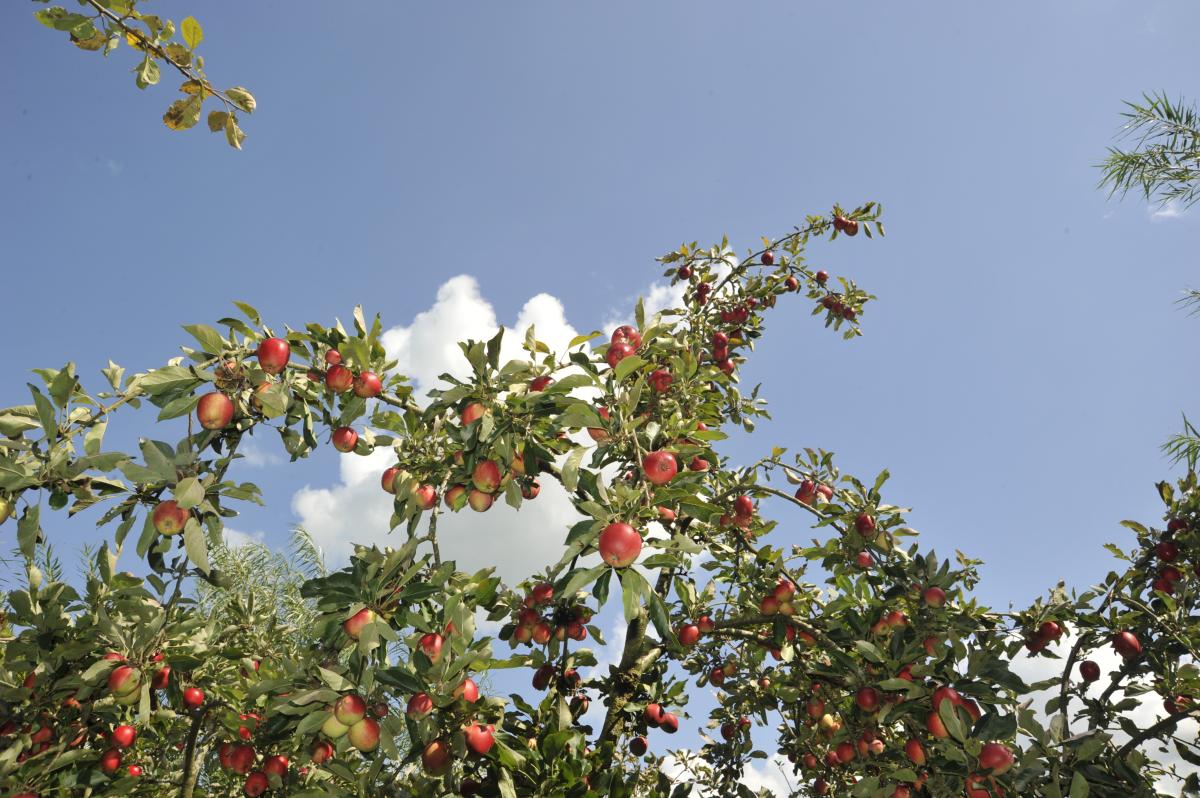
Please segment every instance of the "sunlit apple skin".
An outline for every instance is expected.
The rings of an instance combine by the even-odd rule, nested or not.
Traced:
[[[621,325],[614,330],[610,338],[611,342],[620,342],[629,344],[635,350],[641,346],[642,341],[642,337],[639,331],[630,325]]]
[[[437,776],[444,775],[450,768],[452,760],[452,752],[448,742],[440,738],[431,742],[424,747],[421,757],[423,770],[430,775]]]
[[[1014,763],[1014,756],[1011,750],[1002,744],[994,743],[986,743],[982,747],[978,756],[980,767],[986,770],[990,770],[993,775],[1000,775],[1008,771]]]
[[[285,778],[289,768],[289,761],[287,757],[280,755],[273,755],[265,759],[262,769],[265,774],[274,775],[281,779]]]
[[[122,724],[114,728],[111,735],[111,740],[114,746],[118,748],[127,748],[134,744],[137,737],[137,731],[135,727],[126,724]]]
[[[134,694],[141,688],[141,673],[128,665],[123,665],[115,668],[111,671],[107,682],[108,688],[114,695],[121,697]]]
[[[419,508],[426,511],[432,509],[437,503],[438,497],[434,485],[424,485],[414,486],[411,495],[414,501]]]
[[[349,637],[356,640],[359,639],[363,629],[366,625],[375,621],[377,617],[375,612],[369,608],[363,608],[348,619],[343,622],[343,629]]]
[[[426,692],[420,692],[413,695],[408,702],[406,709],[406,714],[411,717],[418,718],[426,716],[433,710],[434,706],[432,699]]]
[[[243,792],[249,798],[257,798],[265,793],[269,787],[269,780],[266,774],[261,771],[254,771],[247,776],[243,786]]]
[[[662,485],[671,481],[676,475],[678,471],[678,464],[675,457],[672,453],[660,450],[646,454],[642,461],[642,467],[648,481],[656,485]]]
[[[353,372],[345,366],[340,364],[333,365],[327,370],[325,379],[327,388],[336,393],[345,393],[353,388],[354,378]]]
[[[944,723],[936,711],[928,715],[926,727],[934,737],[941,739],[948,737],[948,731]]]
[[[112,774],[120,767],[121,761],[121,752],[115,749],[109,749],[102,754],[99,761],[100,767],[103,772],[107,774]]]
[[[253,768],[255,757],[255,751],[253,747],[249,745],[237,745],[232,747],[228,755],[229,767],[233,772],[244,775],[250,772]]]
[[[190,709],[196,709],[204,703],[205,695],[203,691],[198,688],[192,687],[183,690],[183,702],[186,707]]]
[[[196,413],[197,419],[202,427],[207,430],[219,430],[229,425],[233,418],[234,412],[234,406],[232,400],[223,393],[213,392],[205,394],[201,397],[196,407]]]
[[[618,568],[626,567],[634,562],[641,553],[643,543],[641,537],[633,527],[622,522],[614,522],[606,527],[599,536],[598,546],[602,559],[607,563]]]
[[[679,719],[675,714],[668,712],[662,716],[660,723],[660,729],[668,734],[673,734],[677,732],[679,728]]]
[[[555,381],[549,375],[542,375],[531,380],[529,384],[529,392],[534,393],[543,391]]]
[[[323,734],[332,739],[339,739],[349,731],[349,727],[339,722],[331,711],[320,729]]]
[[[1115,635],[1113,639],[1113,646],[1119,655],[1128,660],[1134,659],[1141,655],[1142,651],[1142,646],[1138,638],[1132,633],[1128,631],[1122,631]]]
[[[627,343],[623,342],[613,342],[609,347],[605,356],[606,361],[610,367],[615,368],[619,362],[634,354],[635,348]]]
[[[381,486],[384,491],[388,493],[394,494],[395,490],[395,480],[397,475],[401,473],[400,467],[389,467],[381,474]]]
[[[183,531],[189,516],[189,512],[179,507],[175,500],[168,500],[159,503],[155,508],[152,515],[154,527],[159,534],[170,536],[178,534]]]
[[[922,594],[922,599],[926,605],[935,608],[939,608],[944,606],[946,599],[946,595],[943,589],[935,586],[926,588]]]
[[[476,723],[470,725],[464,730],[464,734],[467,747],[476,754],[482,756],[487,754],[494,745],[494,725],[484,725]]]
[[[347,427],[339,427],[332,432],[331,441],[336,450],[343,453],[348,453],[354,450],[357,445],[359,435],[353,428]]]
[[[311,749],[310,756],[313,763],[318,765],[322,764],[332,758],[334,754],[334,748],[328,741],[318,740],[313,745]]]
[[[486,411],[485,405],[476,402],[467,405],[461,413],[461,421],[464,426],[468,425],[482,417]]]
[[[687,624],[679,628],[677,636],[681,645],[688,647],[696,645],[700,638],[700,630],[698,626],[694,624]]]
[[[494,495],[477,489],[471,489],[467,496],[467,503],[475,512],[485,512],[491,508],[494,502]]]
[[[1080,673],[1082,678],[1088,682],[1094,682],[1100,679],[1101,673],[1099,665],[1095,662],[1091,660],[1086,660],[1080,663]]]
[[[455,512],[459,511],[467,504],[468,496],[466,487],[461,485],[454,485],[445,492],[444,501],[448,508]]]
[[[645,736],[636,736],[630,740],[629,747],[630,753],[638,757],[645,755],[648,749],[648,742]]]
[[[913,763],[920,766],[926,764],[926,756],[924,748],[920,741],[915,738],[910,738],[905,745],[905,753],[908,759]]]
[[[366,711],[366,704],[363,698],[356,694],[348,694],[338,699],[334,706],[334,715],[339,722],[347,726],[352,726],[364,718]]]
[[[453,696],[460,698],[469,703],[475,703],[479,697],[479,691],[478,686],[473,679],[466,678],[457,686],[453,692]]]
[[[361,398],[372,398],[378,396],[382,391],[382,382],[379,376],[370,371],[363,371],[355,378],[352,386],[355,395]]]
[[[268,338],[260,343],[256,353],[261,369],[268,374],[277,375],[283,372],[290,359],[290,346],[285,340],[278,338]]]
[[[365,752],[373,751],[379,745],[380,729],[378,722],[372,718],[364,717],[356,723],[350,726],[347,737],[351,745],[360,751]]]
[[[869,687],[864,687],[857,692],[855,697],[857,706],[864,712],[871,713],[875,712],[879,708],[880,700],[880,695],[876,689]]]
[[[484,460],[476,464],[472,472],[472,483],[477,490],[490,494],[495,493],[499,486],[501,478],[501,471],[499,465],[493,460]]]
[[[430,632],[421,637],[418,644],[420,649],[430,661],[436,663],[440,658],[444,642],[444,638],[439,634]]]

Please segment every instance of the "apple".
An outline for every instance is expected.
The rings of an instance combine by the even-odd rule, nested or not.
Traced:
[[[100,756],[99,764],[102,771],[107,774],[112,774],[120,767],[121,761],[121,753],[116,749],[108,749]]]
[[[232,400],[223,393],[215,392],[210,392],[201,397],[196,407],[196,416],[202,427],[207,430],[219,430],[227,426],[232,420],[234,413],[234,406]]]
[[[538,645],[546,645],[554,634],[553,628],[548,624],[544,622],[537,622],[532,629],[532,641]]]
[[[444,497],[444,502],[452,511],[456,512],[462,509],[467,503],[468,496],[466,487],[462,485],[455,485],[448,489]]]
[[[587,431],[589,435],[595,442],[600,443],[605,441],[610,437],[608,432],[604,429],[600,427],[588,427]],[[603,421],[608,422],[611,418],[611,413],[607,407],[599,407],[596,412]]]
[[[369,371],[362,371],[353,381],[353,390],[356,396],[363,398],[372,398],[377,396],[381,393],[383,388],[381,378],[373,372]]]
[[[189,709],[194,709],[202,705],[205,699],[205,695],[203,691],[195,687],[191,687],[184,690],[182,696],[184,705]]]
[[[356,723],[350,726],[347,736],[351,746],[363,752],[367,752],[375,750],[379,743],[380,735],[380,728],[378,723],[375,719],[364,717]]]
[[[852,743],[845,741],[838,744],[835,750],[838,761],[843,764],[851,762],[856,757],[855,747]]]
[[[867,713],[872,713],[878,710],[880,702],[880,694],[875,688],[869,687],[864,687],[857,691],[855,698],[856,703],[860,710]]]
[[[645,736],[640,736],[640,735],[631,739],[629,745],[630,753],[638,757],[645,755],[648,749],[648,742]]]
[[[554,591],[553,585],[547,582],[542,582],[533,586],[529,594],[533,604],[538,605],[548,603],[553,599]]]
[[[422,751],[421,759],[424,770],[430,775],[438,776],[443,775],[450,769],[452,758],[451,748],[445,740],[439,738],[427,744]]]
[[[472,488],[467,495],[467,502],[473,511],[480,512],[484,512],[490,509],[494,502],[494,496],[490,493],[485,492]]]
[[[522,486],[521,491],[522,497],[526,500],[531,500],[536,499],[540,492],[540,483],[536,480]]]
[[[697,626],[700,632],[704,634],[712,633],[715,629],[715,624],[710,616],[705,615],[697,619]]]
[[[107,684],[110,691],[118,697],[123,697],[137,693],[141,686],[141,673],[134,668],[126,665],[121,665],[113,669],[110,673]]]
[[[735,516],[745,518],[753,515],[754,511],[754,504],[752,498],[745,495],[739,495],[734,499],[733,506],[733,511]]]
[[[352,371],[341,363],[330,366],[326,373],[325,380],[327,388],[336,393],[344,393],[348,391],[353,387],[354,381],[354,376]]]
[[[453,690],[453,696],[457,698],[461,698],[469,703],[475,703],[479,697],[479,690],[478,686],[474,680],[470,678],[466,678]]]
[[[605,358],[610,367],[615,368],[618,363],[627,357],[634,354],[635,348],[624,342],[613,342],[608,349]]]
[[[395,485],[396,477],[403,471],[398,467],[393,466],[385,469],[381,476],[381,487],[385,492],[395,494]]]
[[[816,495],[816,484],[811,480],[803,480],[795,493],[796,500],[806,505],[811,505]]]
[[[770,616],[779,612],[780,606],[780,601],[775,595],[769,594],[760,601],[759,610],[761,614]]]
[[[532,680],[532,686],[537,690],[544,690],[549,686],[550,682],[556,674],[556,669],[554,665],[548,663],[542,665],[536,670]]]
[[[179,507],[175,500],[169,500],[158,503],[152,514],[153,525],[158,533],[167,536],[172,536],[182,532],[190,515],[188,511]]]
[[[429,714],[433,711],[434,705],[431,697],[425,692],[418,692],[411,697],[406,708],[406,712],[409,717],[418,718],[423,717]]]
[[[1003,790],[992,780],[986,778],[980,774],[970,774],[966,780],[966,798],[1003,798],[1005,794]]]
[[[799,290],[800,284],[798,279],[794,276],[790,276],[785,279],[784,284],[785,290],[791,292],[795,292]]]
[[[334,748],[330,742],[322,740],[316,740],[311,749],[310,756],[313,763],[319,765],[331,759],[334,754]]]
[[[476,489],[490,494],[495,493],[499,486],[501,478],[501,472],[498,464],[491,460],[483,460],[476,464],[472,472],[472,482]]]
[[[949,736],[948,730],[937,712],[933,712],[928,715],[926,724],[927,728],[934,737],[941,739]]]
[[[351,693],[341,697],[335,702],[333,712],[339,723],[349,727],[362,720],[366,713],[366,703],[361,696]]]
[[[414,486],[411,492],[411,496],[417,507],[426,511],[432,509],[437,503],[437,495],[435,487],[432,485],[427,484]]]
[[[122,724],[114,728],[111,734],[111,740],[114,746],[118,748],[127,748],[133,745],[137,736],[137,731],[135,727],[126,724]]]
[[[128,766],[127,772],[130,777],[141,777],[143,774],[143,768],[139,765],[133,764]]]
[[[861,569],[867,569],[871,567],[873,563],[872,555],[867,551],[860,551],[855,558],[855,564]]]
[[[982,747],[978,756],[979,764],[982,769],[989,770],[994,775],[1001,775],[1009,770],[1014,763],[1014,755],[1010,749],[1000,743],[986,743]]]
[[[598,548],[603,561],[620,569],[633,563],[641,553],[643,542],[639,533],[631,525],[621,522],[615,522],[608,525],[601,533],[598,540]]]
[[[827,271],[823,270],[819,270],[819,271],[815,273],[814,277],[817,283],[823,285],[828,281],[829,275]]]
[[[273,337],[266,339],[259,344],[256,353],[261,369],[268,374],[276,375],[282,373],[290,359],[290,347],[287,341]]]
[[[643,457],[642,466],[648,481],[655,485],[662,485],[671,481],[676,475],[678,471],[678,465],[674,454],[661,450],[649,452]]]
[[[1095,661],[1089,660],[1084,660],[1080,665],[1080,673],[1082,678],[1088,682],[1094,682],[1100,679],[1101,673],[1099,665]]]
[[[343,629],[350,638],[357,640],[360,636],[364,627],[368,624],[374,622],[377,618],[376,614],[371,608],[363,608],[349,618],[344,621],[342,625]]]
[[[873,535],[876,529],[876,522],[874,517],[864,512],[857,515],[855,519],[855,527],[857,532],[861,535],[865,537]]]
[[[673,377],[670,372],[664,369],[657,369],[648,376],[647,381],[656,392],[661,393],[668,391],[673,382]]]
[[[285,779],[290,763],[287,757],[280,755],[273,755],[265,759],[262,769],[268,776],[273,775],[282,780]]]
[[[431,632],[425,634],[419,639],[418,644],[420,650],[431,662],[436,663],[440,658],[443,646],[444,640],[443,636],[437,633]]]
[[[1162,541],[1155,545],[1155,553],[1157,557],[1165,562],[1173,562],[1178,558],[1179,550],[1178,545],[1171,541]]]
[[[662,715],[659,726],[666,734],[673,734],[677,732],[679,727],[679,719],[675,714],[667,712]]]
[[[643,716],[647,724],[652,727],[659,727],[666,713],[663,707],[657,703],[650,703],[644,708]]]
[[[337,739],[343,736],[349,731],[349,727],[339,722],[334,714],[331,712],[321,726],[321,732],[331,739]]]
[[[468,425],[482,417],[486,413],[486,408],[482,403],[474,402],[467,405],[460,413],[461,422],[464,426]]]
[[[1115,635],[1113,639],[1113,645],[1118,654],[1127,660],[1135,659],[1142,654],[1142,646],[1138,638],[1132,633],[1128,631],[1122,631]]]
[[[818,796],[826,796],[830,794],[830,786],[824,779],[818,778],[813,783],[813,791]]]
[[[946,601],[946,592],[940,587],[933,586],[925,589],[922,594],[922,598],[925,604],[930,607],[939,608],[943,607]]]
[[[354,450],[357,444],[359,438],[358,434],[353,428],[343,426],[334,430],[331,437],[331,441],[335,449],[343,453],[348,453]]]
[[[249,745],[237,745],[232,747],[227,756],[230,770],[241,775],[247,774],[253,767],[256,755],[253,747]]]
[[[611,336],[611,342],[615,343],[620,342],[629,344],[635,350],[641,346],[642,340],[641,334],[634,328],[629,325],[622,325],[615,329]]]
[[[531,393],[544,391],[548,387],[555,381],[549,375],[540,375],[529,382],[529,392]]]
[[[467,747],[477,755],[484,756],[491,750],[495,742],[494,735],[495,727],[491,725],[483,725],[475,722],[464,729],[464,734]]]
[[[694,646],[699,641],[700,635],[700,630],[698,626],[694,624],[685,624],[679,628],[677,634],[680,644],[686,647]]]
[[[257,798],[266,792],[269,787],[269,780],[266,774],[261,771],[254,771],[246,777],[243,787],[243,793],[250,798]]]
[[[905,745],[905,754],[912,763],[922,767],[926,762],[926,756],[924,748],[921,741],[915,738],[910,738]]]

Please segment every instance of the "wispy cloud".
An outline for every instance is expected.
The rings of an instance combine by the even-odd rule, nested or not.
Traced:
[[[1188,214],[1189,210],[1178,202],[1174,200],[1170,200],[1160,206],[1148,208],[1147,213],[1152,222],[1160,222],[1173,220],[1182,218]]]

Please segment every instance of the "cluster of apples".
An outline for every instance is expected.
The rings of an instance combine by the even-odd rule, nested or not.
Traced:
[[[232,422],[235,412],[234,401],[223,391],[215,391],[202,395],[196,406],[196,417],[202,428],[212,431],[223,429]],[[290,359],[290,346],[285,340],[273,337],[266,339],[260,343],[256,353],[261,370],[268,375],[277,375],[283,372]],[[227,361],[218,367],[216,383],[218,387],[234,387],[240,384],[242,371],[240,365],[235,361]],[[269,383],[264,383],[255,390],[264,390],[269,387]]]
[[[586,624],[591,620],[592,612],[585,604],[561,602],[551,607],[554,595],[553,584],[542,582],[533,586],[523,599],[522,606],[516,615],[512,639],[517,643],[533,643],[537,645],[545,645],[552,639],[560,641],[567,639],[581,641],[587,638]]]
[[[1180,557],[1182,552],[1175,536],[1188,530],[1188,524],[1183,518],[1175,517],[1168,520],[1166,532],[1162,538],[1154,547],[1154,555],[1161,563],[1157,577],[1153,579],[1151,586],[1152,590],[1172,595],[1184,578],[1184,573],[1178,568],[1181,564]],[[1192,568],[1195,575],[1200,578],[1200,562]]]
[[[648,703],[645,707],[642,714],[642,724],[648,728],[657,728],[668,734],[675,734],[679,728],[679,719],[677,715],[668,711],[660,703]],[[636,756],[644,756],[648,749],[648,741],[644,733],[631,737],[629,744],[629,751]]]
[[[252,744],[224,742],[218,746],[218,760],[220,768],[245,777],[243,784],[243,793],[250,798],[256,798],[272,787],[278,788],[286,781],[290,766],[288,757],[276,754],[263,757],[260,765],[259,754]]]
[[[331,740],[335,740],[346,737],[351,746],[364,753],[373,751],[378,747],[380,735],[380,726],[377,719],[387,715],[387,703],[379,702],[372,707],[372,713],[375,717],[368,715],[368,708],[365,700],[357,693],[349,693],[340,697],[329,709],[329,715],[320,728],[321,733]]]

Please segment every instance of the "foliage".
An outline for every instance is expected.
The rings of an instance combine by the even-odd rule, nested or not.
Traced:
[[[1200,114],[1183,100],[1173,101],[1164,93],[1143,95],[1143,102],[1127,102],[1128,110],[1124,115],[1127,121],[1122,129],[1124,136],[1135,140],[1135,147],[1131,150],[1110,147],[1109,156],[1101,166],[1103,174],[1100,185],[1109,187],[1111,193],[1125,193],[1135,188],[1141,191],[1147,200],[1154,199],[1162,204],[1175,201],[1186,207],[1200,200]]]
[[[747,795],[739,780],[766,732],[794,768],[799,796],[1153,796],[1170,767],[1153,758],[1149,743],[1170,743],[1187,762],[1199,762],[1194,740],[1176,737],[1178,724],[1197,713],[1195,570],[1200,553],[1200,491],[1191,471],[1176,485],[1160,484],[1166,529],[1126,522],[1137,542],[1103,584],[1078,593],[1059,587],[1024,612],[996,613],[973,600],[978,561],[921,551],[902,507],[885,494],[888,472],[864,480],[841,472],[829,451],[776,447],[752,465],[735,466],[717,448],[735,431],[753,432],[766,402],[738,379],[774,307],[801,302],[845,338],[854,338],[872,297],[854,283],[809,266],[809,243],[883,233],[876,203],[809,217],[792,233],[739,256],[728,244],[687,244],[660,258],[668,278],[684,288],[684,305],[650,317],[639,304],[633,325],[579,337],[557,354],[528,329],[522,359],[501,362],[501,337],[461,343],[471,377],[446,376],[427,403],[419,403],[382,346],[380,318],[273,331],[244,303],[241,317],[184,327],[195,341],[163,367],[131,375],[110,363],[104,392],[87,393],[72,366],[38,370],[30,404],[0,410],[0,489],[27,564],[28,584],[10,592],[0,682],[0,787],[41,795],[165,795],[422,796]],[[358,547],[346,568],[326,574],[310,550],[305,580],[260,547],[230,552],[222,528],[240,501],[259,501],[258,488],[226,477],[249,435],[275,435],[294,460],[329,442],[351,457],[389,446],[397,456],[380,485],[395,496],[394,548]],[[440,556],[438,516],[536,500],[542,479],[561,482],[579,515],[561,545],[521,584],[505,585],[489,569],[467,574]],[[37,565],[44,511],[93,512],[113,536],[95,550],[82,593]],[[671,752],[682,774],[644,744],[650,726],[673,732],[701,686],[719,691],[701,750]],[[144,440],[135,454],[105,449],[106,424],[125,405],[151,405],[179,441]],[[594,667],[603,638],[591,618],[609,602],[623,611],[627,635],[606,674]],[[1016,656],[1053,657],[1055,640],[1071,641],[1060,679],[1028,685],[1011,670]],[[505,697],[476,692],[484,674],[501,669],[526,669],[533,689]],[[810,513],[816,536],[808,542],[776,525],[770,510],[785,505]],[[1115,643],[1123,662],[1093,691],[1084,659]],[[1170,714],[1149,729],[1130,727],[1129,710],[1166,699]],[[146,561],[145,577],[113,572],[114,553],[130,546]],[[114,735],[122,722],[137,727],[137,742],[121,750]],[[1030,699],[1047,687],[1056,692],[1042,715]],[[494,638],[477,629],[482,615],[503,626]],[[592,699],[605,705],[598,725],[585,715]]]
[[[204,72],[204,59],[196,50],[205,36],[199,22],[192,16],[185,17],[178,26],[171,20],[139,10],[146,0],[78,0],[83,12],[72,12],[61,6],[52,6],[35,11],[35,18],[48,28],[68,33],[72,44],[84,51],[100,52],[106,57],[124,43],[138,55],[139,59],[133,71],[137,87],[142,90],[159,82],[163,66],[178,72],[185,78],[179,89],[183,97],[171,103],[163,117],[164,124],[171,130],[184,130],[198,125],[205,101],[216,99],[224,108],[208,113],[207,122],[210,131],[223,133],[230,146],[240,150],[245,136],[239,125],[238,113],[252,114],[256,107],[256,100],[248,90],[239,86],[219,90],[209,81]],[[45,5],[51,0],[34,0]]]

